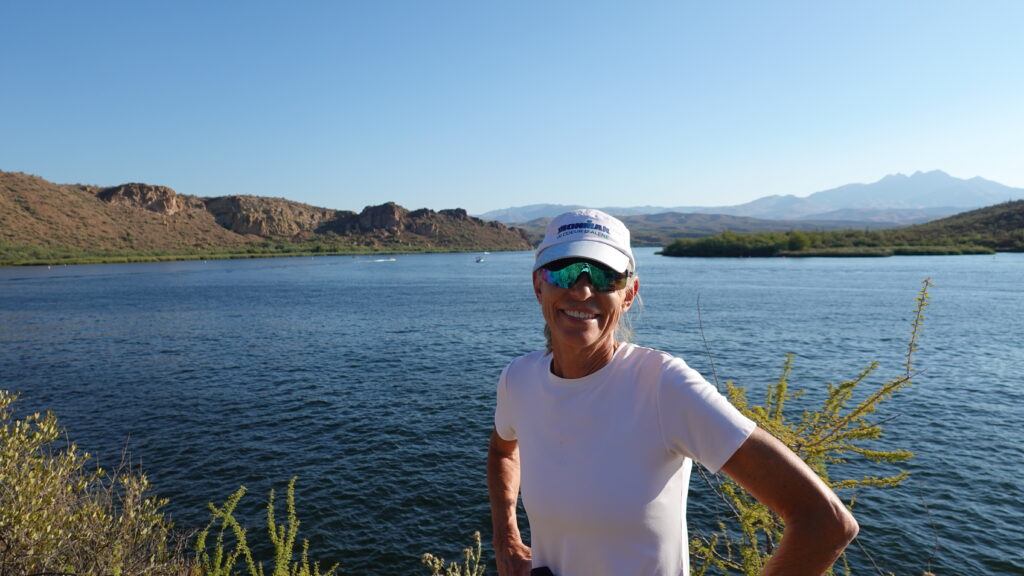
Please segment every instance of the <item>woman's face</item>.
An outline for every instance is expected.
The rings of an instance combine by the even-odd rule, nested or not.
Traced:
[[[553,347],[570,346],[580,350],[593,347],[614,346],[614,331],[622,314],[631,306],[639,284],[633,280],[625,289],[610,292],[599,292],[594,289],[586,272],[569,288],[562,288],[546,282],[537,271],[533,276],[535,292],[551,334]]]

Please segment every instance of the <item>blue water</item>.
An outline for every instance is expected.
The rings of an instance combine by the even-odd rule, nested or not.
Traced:
[[[18,405],[23,412],[53,409],[73,440],[105,466],[117,465],[126,446],[134,462],[140,462],[180,528],[197,529],[207,522],[206,502],[221,502],[242,484],[251,490],[241,505],[253,539],[262,537],[265,498],[271,487],[281,492],[295,475],[302,535],[310,539],[313,559],[340,563],[344,574],[423,574],[418,557],[428,551],[453,559],[479,529],[488,542],[490,526],[483,468],[497,376],[509,359],[543,345],[542,320],[529,282],[530,253],[492,253],[480,264],[469,254],[398,256],[392,261],[338,257],[0,269],[0,387],[23,392]],[[866,259],[669,259],[643,248],[638,254],[643,305],[635,319],[636,342],[676,353],[709,377],[745,385],[755,401],[778,376],[786,353],[796,354],[791,387],[805,389],[804,407],[821,398],[827,383],[850,379],[876,359],[882,365],[867,387],[901,375],[915,297],[924,278],[935,282],[915,366],[923,370],[913,385],[883,405],[876,418],[887,421],[881,447],[903,447],[917,453],[905,466],[913,474],[901,488],[860,492],[855,511],[863,530],[850,555],[854,574],[873,573],[872,563],[898,574],[1024,574],[1024,428],[1024,357],[1020,334],[1024,333],[1024,255]],[[690,517],[694,530],[713,525],[717,505],[694,478]],[[843,476],[892,474],[896,467],[855,463]]]

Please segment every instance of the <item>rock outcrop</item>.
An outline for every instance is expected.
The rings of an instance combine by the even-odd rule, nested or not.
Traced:
[[[128,183],[113,187],[96,189],[95,193],[97,197],[106,202],[116,205],[141,208],[153,212],[166,215],[172,215],[189,208],[201,207],[201,203],[196,203],[194,198],[178,196],[173,189],[163,186],[157,186],[139,183]]]
[[[226,196],[221,197],[205,199],[205,207],[215,218],[220,225],[238,234],[272,237],[305,238],[314,234],[323,222],[336,218],[337,211],[312,206],[282,199],[245,196]]]
[[[511,228],[497,222],[488,222],[469,216],[464,209],[442,210],[438,212],[428,209],[408,210],[394,203],[390,202],[379,206],[366,206],[360,214],[338,212],[335,218],[322,224],[320,231],[359,238],[361,244],[377,246],[394,245],[412,246],[417,245],[432,248],[457,249],[472,249],[475,244],[513,249],[530,249],[530,243],[525,233],[517,228]]]
[[[529,241],[524,232],[497,222],[488,222],[469,216],[464,209],[449,209],[436,212],[429,209],[409,210],[392,202],[376,206],[367,206],[360,213],[320,208],[283,199],[247,196],[226,196],[203,200],[206,209],[222,227],[238,234],[294,240],[310,240],[327,233],[348,238],[354,245],[384,248],[388,246],[405,247],[417,246],[442,249],[472,249],[477,245],[508,249],[530,249]]]
[[[358,226],[360,231],[367,232],[378,230],[384,230],[392,232],[398,231],[402,228],[406,216],[409,212],[405,209],[392,202],[373,207],[368,206],[358,215]]]

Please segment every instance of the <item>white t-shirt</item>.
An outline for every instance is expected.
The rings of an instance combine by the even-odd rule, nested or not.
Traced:
[[[755,429],[755,424],[741,414],[699,374],[680,359],[652,349],[622,343],[610,363],[595,373],[580,379],[561,379],[550,372],[551,355],[539,351],[517,358],[501,373],[494,427],[503,440],[518,440],[521,460],[521,493],[530,523],[533,566],[549,566],[556,576],[688,575],[689,571],[685,508],[692,460],[697,460],[716,473]]]

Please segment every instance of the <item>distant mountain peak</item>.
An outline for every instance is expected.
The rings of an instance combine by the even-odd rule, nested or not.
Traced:
[[[1024,189],[1010,187],[976,176],[969,179],[956,178],[939,169],[916,171],[908,175],[901,173],[889,174],[872,183],[853,183],[800,197],[790,194],[765,196],[740,205],[717,207],[665,207],[601,208],[608,212],[621,216],[674,212],[685,213],[718,214],[776,220],[810,219],[821,220],[864,218],[870,221],[883,221],[896,225],[911,224],[1024,197]],[[528,222],[539,218],[552,217],[573,207],[547,204],[492,211],[481,216],[508,224]]]
[[[947,173],[941,170],[936,169],[934,170],[924,171],[918,170],[908,175],[903,173],[899,173],[889,174],[874,183],[901,181],[917,181],[931,179],[956,179]]]
[[[902,173],[897,173],[893,174],[889,174],[880,179],[878,182],[884,182],[896,180],[905,180],[909,178],[908,176]],[[915,172],[915,175],[921,173],[919,172]],[[867,185],[868,184],[860,183],[863,185]]]

